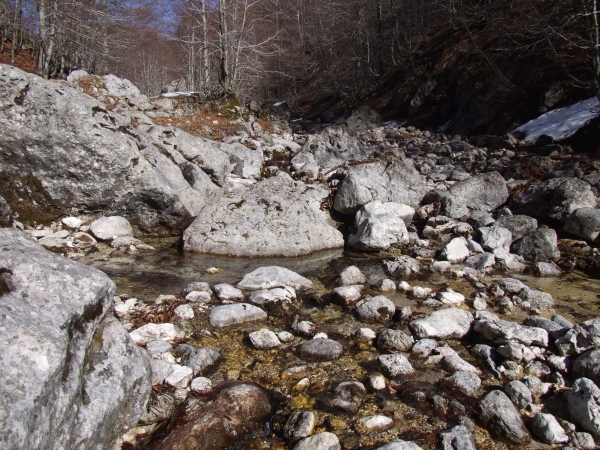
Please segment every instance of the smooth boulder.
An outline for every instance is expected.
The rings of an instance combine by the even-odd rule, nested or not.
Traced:
[[[409,241],[408,231],[406,225],[411,221],[414,214],[414,209],[407,205],[391,202],[383,203],[379,200],[375,200],[361,208],[356,215],[354,225],[355,229],[355,233],[351,234],[348,240],[348,245],[359,250],[366,251],[377,251],[386,250],[393,246],[407,244]]]
[[[328,214],[320,209],[321,203],[328,195],[328,191],[322,188],[294,181],[289,175],[282,172],[276,176],[265,179],[253,185],[245,193],[233,192],[207,205],[183,234],[183,251],[223,255],[252,257],[261,256],[297,256],[309,254],[321,250],[343,248],[344,242],[342,234],[331,225]]]

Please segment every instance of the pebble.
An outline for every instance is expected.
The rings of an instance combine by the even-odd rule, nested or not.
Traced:
[[[326,339],[313,339],[305,342],[298,347],[298,351],[301,357],[308,359],[323,361],[334,360],[340,357],[343,353],[343,346],[334,340]]]
[[[239,303],[237,304],[225,305],[214,307],[211,311],[209,317],[209,321],[212,326],[219,328],[242,323],[267,319],[267,313],[256,306],[244,303]]]
[[[252,344],[255,348],[263,350],[276,348],[280,346],[281,344],[280,340],[274,332],[267,329],[262,329],[257,331],[256,331],[249,334],[249,339]]]
[[[183,320],[189,320],[194,318],[195,316],[194,312],[191,306],[187,304],[186,304],[178,306],[174,310],[174,314]]]
[[[455,305],[464,303],[465,299],[465,296],[457,292],[450,290],[438,293],[438,300],[445,304]]]
[[[395,292],[396,290],[396,285],[394,281],[386,278],[381,281],[380,286],[380,290],[383,292]]]
[[[296,412],[291,415],[284,426],[284,438],[291,440],[296,440],[308,437],[308,436],[312,435],[316,424],[316,421],[314,413],[309,411],[303,412]]]
[[[244,295],[242,291],[229,284],[218,284],[212,287],[215,293],[220,300],[228,300],[239,301],[244,299]]]
[[[211,380],[207,378],[203,377],[197,377],[192,380],[190,387],[192,391],[202,394],[206,394],[212,391],[213,386]]]
[[[359,328],[361,329],[357,330],[355,334],[356,338],[362,341],[371,341],[376,340],[377,336],[376,332],[369,328]]]
[[[356,313],[360,320],[367,322],[378,322],[389,321],[395,313],[395,304],[385,296],[380,295],[359,303],[356,309]]]
[[[338,286],[359,285],[364,285],[367,281],[366,277],[362,273],[358,267],[354,266],[349,266],[341,272],[338,278]]]
[[[370,377],[369,382],[371,388],[375,391],[379,391],[383,390],[387,387],[387,383],[385,377],[382,375],[374,375]]]
[[[523,409],[530,405],[532,402],[532,394],[530,390],[522,381],[515,380],[506,384],[505,389],[504,387],[506,393],[510,399],[518,408]]]
[[[379,431],[383,431],[392,428],[394,425],[394,420],[386,416],[380,415],[376,415],[372,416],[364,417],[356,421],[356,427],[359,432],[362,431],[368,432]]]
[[[294,335],[286,331],[282,331],[277,333],[276,334],[279,340],[283,343],[289,343],[293,342],[295,338]]]
[[[381,333],[377,339],[377,345],[382,352],[388,353],[404,352],[410,350],[414,343],[414,339],[400,330],[386,329]]]
[[[408,360],[405,355],[399,354],[387,354],[385,355],[381,355],[378,357],[379,365],[382,371],[388,376],[392,378],[400,376],[410,375],[414,374],[414,370],[412,366]]]
[[[328,432],[324,432],[305,438],[299,441],[293,448],[293,450],[341,450],[341,446],[339,440],[335,434]]]
[[[164,382],[169,385],[176,388],[187,388],[188,384],[189,384],[193,377],[193,371],[190,367],[177,365],[174,365],[174,370],[169,376],[165,378]]]

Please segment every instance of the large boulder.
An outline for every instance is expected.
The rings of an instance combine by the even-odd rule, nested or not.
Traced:
[[[519,205],[521,212],[542,218],[547,218],[556,220],[565,223],[571,214],[571,213],[580,208],[594,208],[596,205],[596,198],[590,186],[587,182],[574,178],[553,178],[538,184],[530,186],[523,194],[519,201]]]
[[[326,249],[342,248],[344,243],[342,234],[331,225],[328,214],[320,209],[321,203],[329,193],[321,188],[292,180],[287,174],[281,173],[276,176],[258,182],[245,192],[226,195],[206,206],[183,235],[184,250],[204,253],[240,256],[299,256]]]
[[[527,260],[535,262],[545,262],[555,260],[560,257],[560,252],[558,248],[557,236],[556,231],[546,226],[542,226],[512,244],[512,251],[516,254],[521,256]]]
[[[406,204],[413,207],[417,207],[429,189],[424,178],[414,167],[411,161],[403,160],[395,160],[389,163],[381,162],[355,165],[349,168],[343,173],[344,177],[334,200],[334,209],[343,214],[353,215],[363,206],[375,200],[379,200],[383,202],[393,202]]]
[[[112,314],[115,285],[102,272],[50,253],[15,230],[0,229],[0,313],[4,319],[0,332],[0,341],[3,351],[0,361],[0,377],[5,381],[0,388],[0,423],[2,427],[0,438],[3,448],[111,448],[122,434],[136,424],[149,398],[151,387],[151,370],[147,354],[133,343],[124,329]]]
[[[592,208],[580,208],[573,211],[567,220],[564,227],[564,231],[584,239],[589,242],[595,242],[600,234],[600,209]]]
[[[567,396],[569,413],[572,421],[593,435],[596,439],[600,439],[600,390],[590,379],[584,378],[578,378],[574,383]]]
[[[124,216],[146,231],[178,234],[189,224],[211,196],[219,190],[217,184],[229,170],[229,158],[219,148],[217,143],[196,138],[178,129],[147,125],[134,126],[134,117],[108,110],[106,105],[69,86],[46,80],[7,65],[0,66],[0,192],[22,220],[49,221],[65,216],[87,213]]]
[[[498,172],[491,172],[489,173],[479,174],[465,180],[457,182],[446,191],[435,191],[429,194],[425,200],[427,204],[438,200],[442,205],[442,212],[446,215],[452,218],[458,219],[469,216],[470,211],[476,210],[489,212],[494,210],[506,202],[509,195],[505,180]]]
[[[384,203],[378,200],[376,200],[360,208],[355,218],[355,233],[350,236],[348,241],[348,245],[359,250],[368,251],[388,250],[392,245],[406,244],[410,241],[407,228],[414,214],[414,209],[410,206],[392,202]]]

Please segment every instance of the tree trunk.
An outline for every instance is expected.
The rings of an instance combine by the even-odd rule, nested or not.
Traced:
[[[220,54],[220,82],[226,89],[229,82],[229,75],[228,71],[229,67],[228,49],[229,45],[228,46],[227,0],[219,0],[219,18],[220,28],[219,32]]]

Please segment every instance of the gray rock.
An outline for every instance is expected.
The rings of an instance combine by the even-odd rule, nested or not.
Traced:
[[[102,217],[93,221],[90,225],[90,231],[97,239],[105,241],[114,239],[119,237],[130,236],[134,233],[129,222],[126,218],[118,216],[112,216],[110,217]]]
[[[289,287],[295,290],[308,290],[313,288],[313,283],[306,278],[286,268],[275,266],[268,266],[259,268],[250,273],[245,275],[242,280],[237,284],[238,288],[246,290],[260,290]]]
[[[380,333],[377,339],[377,345],[380,350],[385,353],[405,352],[411,349],[414,342],[413,338],[400,330],[387,329]]]
[[[331,393],[320,399],[320,401],[324,406],[342,411],[351,414],[356,414],[359,410],[363,399],[367,392],[363,384],[357,381],[347,381],[338,384]]]
[[[383,203],[379,200],[375,200],[362,207],[356,214],[354,223],[355,233],[350,235],[348,242],[348,246],[364,251],[375,251],[386,250],[393,246],[407,244],[409,241],[408,231],[406,227],[406,222],[410,223],[414,214],[414,209],[407,205],[391,202]]]
[[[504,358],[519,362],[523,362],[528,363],[534,360],[536,356],[530,348],[522,344],[515,342],[509,342],[508,344],[500,346],[496,349],[497,353]]]
[[[566,329],[570,329],[574,327],[573,323],[572,323],[562,316],[557,314],[557,315],[552,316],[551,320],[556,323],[558,324],[562,327]]]
[[[573,371],[578,376],[588,378],[598,385],[600,382],[600,350],[590,350],[580,355],[575,361],[573,365]]]
[[[173,348],[171,344],[165,341],[161,340],[150,341],[146,346],[146,350],[152,358],[156,358],[165,353],[171,352]]]
[[[379,365],[384,374],[389,377],[394,378],[401,376],[411,375],[414,374],[414,370],[412,366],[408,360],[405,355],[399,354],[390,354],[388,355],[380,355],[378,358]]]
[[[548,346],[548,332],[541,328],[522,326],[515,323],[498,319],[483,319],[475,322],[473,327],[476,333],[488,340],[492,341],[497,344],[503,344],[514,341],[527,345],[536,345],[544,347]]]
[[[518,408],[523,409],[530,405],[533,401],[532,394],[529,388],[522,382],[517,380],[513,380],[505,385],[505,391],[508,396],[511,400]]]
[[[127,333],[113,315],[114,283],[100,271],[60,257],[46,251],[16,230],[0,229],[1,312],[4,325],[0,330],[0,341],[4,350],[0,366],[0,377],[8,382],[2,384],[2,440],[4,448],[102,448],[113,445],[122,434],[137,423],[150,394],[151,384],[150,362],[146,352],[133,344]]]
[[[344,306],[349,309],[354,309],[357,302],[361,299],[364,286],[360,285],[351,285],[347,286],[343,286],[334,288],[331,294],[331,298],[332,302],[338,303]]]
[[[245,193],[233,192],[205,206],[183,236],[183,247],[185,251],[190,251],[214,254],[241,256],[300,256],[321,250],[342,248],[344,243],[342,234],[331,225],[329,215],[320,209],[321,203],[329,194],[327,190],[292,180],[288,175],[282,172],[276,176],[265,179],[253,185]]]
[[[379,113],[366,106],[361,106],[352,112],[349,118],[345,122],[347,129],[351,135],[357,135],[382,126],[383,120],[379,114]]]
[[[410,322],[409,327],[417,339],[430,338],[447,339],[464,337],[470,330],[473,317],[469,312],[461,309],[452,308],[435,311],[423,318]]]
[[[475,270],[479,273],[485,273],[486,270],[494,266],[496,259],[494,255],[489,253],[480,253],[482,254],[475,255],[468,258],[464,261],[464,265]]]
[[[162,360],[152,358],[150,361],[151,370],[152,374],[152,383],[157,383],[162,384],[167,377],[173,372],[174,368],[172,363]]]
[[[564,335],[568,330],[568,329],[553,321],[539,316],[530,316],[525,319],[523,323],[528,326],[542,328],[546,330],[552,339],[556,339]]]
[[[461,237],[458,237],[451,240],[444,248],[441,253],[441,257],[454,264],[459,263],[463,261],[469,256],[470,252],[467,246],[467,242],[465,238]]]
[[[584,239],[589,242],[596,242],[600,233],[600,210],[593,208],[579,208],[572,212],[564,226],[564,231]]]
[[[404,255],[396,257],[391,261],[384,261],[383,263],[384,269],[389,275],[404,278],[408,278],[417,275],[421,272],[421,264],[415,259]]]
[[[209,317],[209,321],[211,325],[219,328],[231,325],[266,319],[268,314],[260,308],[250,304],[242,303],[238,304],[225,305],[214,307],[211,311]]]
[[[0,194],[0,227],[10,227],[11,225],[13,212],[10,206]]]
[[[368,433],[372,432],[388,430],[394,426],[394,420],[386,416],[380,415],[376,415],[370,416],[363,417],[357,420],[355,424],[355,429],[360,433]]]
[[[571,213],[580,208],[594,208],[596,205],[596,199],[590,185],[584,181],[574,178],[553,178],[541,183],[531,186],[524,192],[519,201],[519,205],[520,209],[523,213],[542,218],[549,218],[565,223],[571,214]]]
[[[303,439],[298,442],[293,448],[293,450],[341,450],[341,446],[339,440],[335,434],[328,432],[323,432]]]
[[[229,159],[233,166],[233,170],[232,172],[242,178],[251,179],[260,179],[264,161],[264,157],[262,149],[260,147],[254,150],[250,149],[244,145],[237,143],[232,143],[234,144],[222,145],[221,144],[220,149],[229,156]]]
[[[239,301],[244,300],[244,295],[242,291],[229,284],[221,283],[223,284],[218,284],[213,286],[214,292],[219,299],[222,300]]]
[[[133,331],[130,334],[131,339],[138,345],[144,345],[155,340],[176,341],[185,337],[185,333],[175,325],[170,323],[156,324],[152,323],[148,323]]]
[[[469,216],[471,210],[479,210],[487,212],[493,211],[508,200],[508,191],[504,178],[496,172],[475,175],[467,180],[457,182],[446,191],[441,194],[442,211],[448,216],[454,218],[461,218]]]
[[[534,376],[524,376],[520,381],[527,386],[533,396],[539,397],[548,393],[550,388],[551,388],[551,384],[542,382],[540,379]]]
[[[249,301],[254,304],[268,311],[270,314],[282,317],[288,316],[293,314],[298,310],[294,302],[296,299],[296,293],[294,289],[290,287],[286,287],[284,288],[275,288],[267,290],[260,290],[251,292],[249,296]]]
[[[537,220],[531,217],[524,215],[503,215],[496,220],[496,225],[507,229],[511,232],[513,241],[521,238],[536,230],[538,226]]]
[[[131,236],[119,236],[121,237],[117,237],[110,242],[110,246],[113,248],[121,248],[135,246],[143,243],[141,240],[134,238]]]
[[[409,441],[399,440],[395,440],[390,442],[383,446],[377,448],[376,450],[421,450],[423,448],[414,443]]]
[[[458,425],[449,430],[444,431],[440,433],[441,449],[444,450],[477,450],[471,433],[467,427],[463,425]]]
[[[508,229],[498,226],[496,222],[492,227],[483,227],[478,230],[481,236],[481,244],[484,249],[489,250],[503,249],[508,250],[513,240],[511,232]]]
[[[375,200],[379,200],[383,202],[392,202],[406,204],[414,207],[418,206],[428,190],[424,177],[417,172],[410,161],[395,159],[392,163],[380,162],[356,165],[347,169],[344,175],[344,179],[339,188],[334,201],[334,209],[343,214],[354,214],[363,206]]]
[[[131,126],[131,117],[107,110],[106,105],[69,86],[57,87],[55,83],[3,64],[0,68],[0,96],[3,100],[0,106],[0,127],[3,131],[0,141],[0,148],[11,149],[0,156],[3,180],[17,180],[27,177],[44,186],[44,190],[32,189],[23,184],[21,188],[11,190],[7,200],[21,217],[43,217],[53,220],[80,210],[97,214],[125,216],[143,230],[180,233],[191,221],[218,188],[209,178],[208,172],[215,173],[219,170],[219,161],[224,162],[223,169],[229,171],[228,157],[215,147],[216,143],[202,140],[177,129],[149,125]],[[193,165],[208,178],[208,191],[198,192],[185,179],[182,167]],[[15,102],[24,91],[23,101]],[[162,154],[158,146],[169,155]]]
[[[257,331],[256,331],[249,334],[249,338],[253,346],[258,349],[270,349],[280,347],[281,343],[275,333],[267,329],[262,329]]]
[[[556,231],[545,226],[541,226],[536,230],[514,243],[511,248],[514,253],[521,256],[527,260],[536,262],[539,261],[551,261],[560,257],[560,252],[558,248]]]
[[[211,380],[207,378],[203,377],[198,377],[193,379],[190,385],[190,389],[194,392],[201,394],[205,394],[209,393],[213,390],[213,386]]]
[[[438,345],[436,340],[432,339],[424,338],[426,339],[421,339],[414,344],[411,350],[412,354],[420,358],[427,358]]]
[[[504,278],[498,281],[498,287],[506,293],[513,294],[517,294],[523,289],[527,287],[523,282],[514,278]]]
[[[508,397],[501,391],[496,390],[489,393],[479,402],[480,419],[484,426],[489,430],[492,435],[516,445],[524,445],[530,441],[530,436],[518,411]]]
[[[220,353],[216,349],[210,348],[198,348],[185,344],[180,344],[176,349],[182,354],[181,365],[183,365],[191,368],[194,376],[205,373],[214,367],[221,357]]]
[[[480,370],[475,367],[463,359],[457,354],[452,354],[443,357],[441,361],[441,365],[443,369],[450,373],[463,372],[468,372],[476,374],[480,374]]]
[[[572,421],[593,435],[596,439],[600,438],[600,389],[590,380],[586,378],[580,378],[574,382],[572,388],[567,395],[569,413]]]
[[[566,356],[576,355],[591,349],[595,349],[600,348],[600,319],[590,319],[574,326],[574,327],[568,330],[566,334],[556,340],[556,345],[561,355]]]
[[[340,274],[338,278],[338,285],[341,286],[357,285],[361,285],[366,284],[367,280],[358,267],[354,266],[349,266],[343,270]]]
[[[380,296],[373,297],[358,304],[356,309],[356,313],[361,321],[370,322],[381,322],[390,320],[393,316],[395,312],[395,304],[385,296],[379,295]]]
[[[443,380],[447,384],[468,397],[477,397],[481,386],[481,380],[477,374],[469,371],[467,372],[458,371]]]
[[[578,449],[593,450],[597,448],[594,439],[592,435],[586,432],[574,432],[570,434],[571,443],[574,449]],[[563,447],[563,450],[567,448]]]
[[[313,434],[316,423],[316,421],[314,413],[309,411],[302,412],[295,412],[291,414],[284,427],[284,438],[294,441],[305,438]]]
[[[529,302],[529,303],[533,309],[551,309],[554,305],[554,301],[551,295],[545,292],[535,289],[526,287],[520,291],[518,295],[524,301]]]
[[[553,262],[537,262],[532,265],[531,269],[534,274],[540,277],[557,277],[562,275],[563,271]]]
[[[206,292],[211,295],[212,295],[212,291],[209,284],[206,282],[193,282],[189,284],[183,290],[182,292],[183,296],[186,296],[192,292],[196,291],[197,292]]]
[[[569,438],[565,433],[564,429],[560,425],[556,419],[552,414],[547,414],[537,413],[533,418],[531,424],[531,428],[534,434],[547,444],[563,444],[569,442]]]
[[[298,347],[298,351],[300,356],[306,359],[321,361],[328,361],[338,359],[343,353],[343,349],[342,345],[335,341],[330,339],[312,339],[305,342]]]

